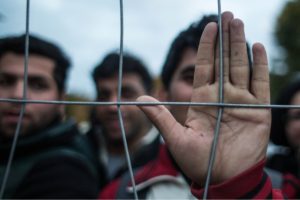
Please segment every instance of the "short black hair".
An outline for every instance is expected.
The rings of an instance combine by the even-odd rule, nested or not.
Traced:
[[[180,32],[173,41],[167,55],[166,59],[162,68],[161,77],[162,82],[165,89],[168,89],[173,76],[177,68],[179,63],[182,58],[183,53],[187,48],[191,48],[197,51],[201,36],[207,24],[211,22],[218,22],[218,16],[215,14],[209,14],[211,15],[206,15],[202,17],[202,19],[198,21],[193,23],[186,29]],[[252,64],[251,56],[251,52],[248,43],[246,43],[247,47],[247,51],[248,59],[250,68]],[[250,69],[250,77],[252,72]]]
[[[123,57],[123,74],[130,73],[134,73],[140,76],[144,87],[147,92],[150,93],[153,87],[153,80],[147,68],[143,62],[135,56],[126,52],[124,52]],[[113,52],[111,52],[105,56],[101,63],[98,64],[95,68],[92,73],[93,79],[97,90],[97,94],[99,92],[97,84],[97,81],[102,78],[109,78],[113,76],[119,72],[119,53]]]
[[[191,48],[197,50],[200,40],[200,38],[203,32],[206,25],[211,22],[217,22],[218,18],[217,15],[211,14],[213,15],[208,15],[203,17],[200,21],[192,23],[188,28],[180,32],[173,41],[168,52],[166,59],[162,68],[161,77],[162,82],[165,89],[168,89],[173,75],[176,70],[181,59],[183,53],[186,48]]]
[[[272,118],[271,133],[270,138],[273,143],[278,145],[289,146],[290,146],[287,139],[285,130],[287,122],[286,117],[287,113],[289,109],[287,108],[281,108],[277,109],[272,109]],[[292,100],[297,92],[300,92],[300,78],[296,78],[291,81],[284,86],[279,93],[274,103],[280,105],[290,105]]]
[[[65,53],[56,45],[37,36],[29,35],[29,55],[34,54],[46,57],[54,61],[55,63],[54,74],[54,79],[56,82],[59,92],[65,91],[66,80],[68,74],[68,70],[71,64],[69,59]],[[23,34],[18,36],[11,36],[0,39],[0,58],[6,53],[11,52],[16,54],[25,55],[25,41],[27,35]]]

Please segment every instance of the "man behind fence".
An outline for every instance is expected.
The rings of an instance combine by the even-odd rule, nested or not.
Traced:
[[[143,110],[160,131],[168,148],[162,147],[159,158],[135,173],[136,188],[140,198],[161,199],[173,198],[191,199],[193,195],[198,198],[202,198],[203,194],[211,148],[218,114],[218,107],[212,106],[170,106],[168,110],[165,106],[140,106]],[[271,198],[284,198],[280,190],[274,190],[267,174],[263,171],[271,121],[270,109],[224,108],[221,123],[220,136],[217,148],[215,161],[208,193],[208,198],[219,199],[228,198],[232,199],[239,198],[245,199],[256,198],[260,199]],[[202,22],[194,24],[186,30],[180,33],[173,42],[162,71],[162,78],[166,92],[165,99],[169,101],[200,102],[218,102],[219,84],[219,72],[218,65],[219,61],[217,31],[216,16],[208,16],[203,18]],[[270,100],[268,67],[266,53],[262,44],[255,44],[253,48],[253,70],[251,80],[247,46],[244,34],[243,23],[238,19],[234,19],[233,14],[226,11],[223,15],[224,65],[224,102],[229,103],[260,104],[269,104]],[[110,184],[106,190],[102,191],[100,198],[133,198],[133,189],[130,179],[121,179]],[[146,101],[157,102],[153,97],[144,96],[137,99],[142,102]],[[124,190],[119,189],[121,184],[126,186]],[[190,193],[189,183],[192,183],[191,187],[192,193]]]
[[[281,191],[272,188],[271,181],[267,174],[263,171],[270,131],[271,121],[271,113],[269,108],[238,108],[224,107],[220,124],[220,134],[216,149],[216,155],[212,169],[210,184],[208,191],[208,198],[219,199],[229,198],[234,199],[254,199],[283,198]],[[183,171],[192,181],[192,193],[198,198],[203,198],[204,188],[211,149],[218,117],[219,107],[213,106],[189,106],[184,123],[180,122],[175,115],[163,106],[141,106],[141,108],[158,128],[161,132],[169,149],[177,163]],[[258,43],[254,44],[252,49],[253,55],[253,71],[251,77],[248,57],[243,22],[235,18],[232,13],[226,12],[222,14],[223,37],[224,69],[223,80],[224,102],[236,104],[270,104],[270,91],[267,55],[263,45]],[[204,29],[196,56],[194,74],[191,102],[212,102],[217,103],[219,99],[219,88],[221,79],[219,77],[219,63],[220,55],[218,49],[218,29],[216,23],[209,23]],[[154,98],[147,96],[142,96],[137,101],[145,101],[158,102]]]
[[[102,184],[104,185],[128,171],[122,137],[121,128],[119,124],[118,108],[115,104],[108,106],[97,106],[92,112],[92,128],[88,134],[95,142],[96,151],[100,152],[99,158],[105,167],[105,173],[108,179]],[[160,143],[160,137],[158,132],[140,109],[136,105],[127,106],[120,106],[129,151],[131,159],[131,163],[134,170],[139,167],[156,158]],[[125,52],[123,59],[123,69],[121,101],[134,101],[139,95],[152,94],[153,86],[153,81],[151,76],[143,62],[135,56]],[[112,52],[105,56],[101,63],[93,70],[93,77],[97,92],[97,101],[102,102],[117,102],[118,98],[118,90],[119,54]]]
[[[213,21],[217,21],[217,15],[208,15],[210,16],[205,16],[199,21],[192,24],[186,29],[179,33],[177,37],[173,41],[171,45],[164,64],[162,70],[161,76],[163,89],[160,92],[160,100],[174,102],[186,102],[190,101],[193,89],[193,81],[197,50],[200,38],[206,24]],[[175,162],[167,148],[163,143],[160,147],[160,151],[158,159],[149,163],[145,167],[135,172],[135,177],[139,198],[146,199],[194,199],[190,191],[190,179],[185,176]],[[133,190],[129,176],[125,176],[107,186],[101,193],[99,197],[104,199],[111,198],[117,199],[122,198],[133,198]],[[171,112],[178,122],[184,124],[186,117],[188,106],[168,106]]]
[[[64,105],[54,104],[46,104],[26,103],[23,119],[21,123],[20,135],[17,144],[7,183],[5,185],[4,198],[95,198],[97,193],[98,187],[97,172],[95,162],[94,155],[87,139],[82,135],[80,135],[73,121],[63,121],[64,115]],[[70,62],[60,48],[55,45],[36,36],[29,36],[29,54],[27,78],[27,86],[26,99],[31,100],[63,100],[65,88],[65,84],[70,66]],[[0,98],[18,100],[22,100],[23,96],[24,72],[24,63],[25,35],[2,38],[0,41]],[[22,104],[9,102],[0,102],[0,186],[3,187],[3,179],[7,166],[8,158],[16,128],[18,122]]]

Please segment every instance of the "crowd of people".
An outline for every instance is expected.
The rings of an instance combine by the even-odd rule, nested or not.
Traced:
[[[66,118],[64,104],[22,103],[3,101],[0,106],[0,187],[5,189],[2,198],[11,199],[35,198],[42,199],[135,199],[134,189],[128,169],[119,120],[118,105],[93,106],[90,113],[90,129],[86,132],[79,131],[77,121]],[[222,19],[224,74],[220,80],[219,64],[220,56],[218,49],[218,17],[214,15],[204,16],[177,34],[171,44],[160,74],[161,86],[157,88],[147,66],[135,55],[125,52],[123,56],[123,72],[121,100],[143,102],[219,102],[219,82],[223,80],[224,103],[239,104],[270,104],[270,86],[267,54],[262,44],[256,42],[251,50],[246,40],[243,22],[230,12],[223,12]],[[190,199],[203,198],[209,160],[220,108],[215,106],[138,105],[122,105],[120,108],[138,197],[142,199]],[[300,154],[300,109],[241,108],[223,107],[215,158],[207,197],[215,199],[263,199],[300,198],[300,176],[299,172]],[[4,37],[0,39],[0,99],[22,100],[24,96],[23,84],[27,82],[26,100],[62,101],[65,97],[66,84],[71,64],[70,59],[58,45],[36,36],[30,34],[27,77],[24,76],[25,35]],[[118,98],[118,89],[119,53],[113,51],[108,53],[94,69],[91,76],[94,82],[97,102],[116,102]],[[295,79],[279,94],[276,104],[289,105],[300,105],[300,79]],[[4,177],[20,113],[25,108],[15,152],[6,183]],[[269,142],[285,147],[285,151],[280,152],[267,159],[266,154]]]

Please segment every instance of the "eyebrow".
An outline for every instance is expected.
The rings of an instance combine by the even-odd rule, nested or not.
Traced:
[[[5,72],[0,72],[1,77],[2,76],[15,77],[19,78],[19,77],[23,78],[24,76],[24,74],[18,75],[17,75],[13,73]],[[43,75],[37,74],[27,74],[27,77],[34,78],[43,78],[47,79],[48,77]]]
[[[34,76],[28,76],[28,80],[35,81],[41,81],[48,80],[47,77],[41,76],[36,76],[32,75]]]
[[[18,77],[13,74],[4,72],[0,72],[0,76],[3,76],[13,78],[15,78]]]
[[[181,72],[181,74],[193,72],[195,71],[195,65],[188,65],[188,66],[184,68]]]

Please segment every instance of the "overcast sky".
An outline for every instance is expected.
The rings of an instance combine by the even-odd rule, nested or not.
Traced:
[[[39,35],[60,45],[71,58],[73,64],[68,85],[68,92],[77,93],[92,98],[94,97],[94,87],[91,78],[91,72],[94,66],[102,60],[106,53],[119,47],[119,25],[119,0],[31,0],[30,28],[30,32]],[[141,58],[149,68],[153,75],[158,75],[170,44],[179,31],[185,28],[192,22],[198,19],[205,14],[217,13],[217,0],[124,0],[124,18],[125,22],[124,43],[125,49]],[[222,0],[222,10],[229,10],[234,12],[235,16],[240,18],[245,22],[245,26],[247,38],[250,43],[261,42],[266,46],[271,61],[276,56],[277,48],[274,44],[273,32],[275,23],[278,15],[285,4],[288,0],[272,0],[268,1],[258,0],[244,1],[246,0]],[[24,33],[25,29],[25,0],[0,0],[0,36]]]

